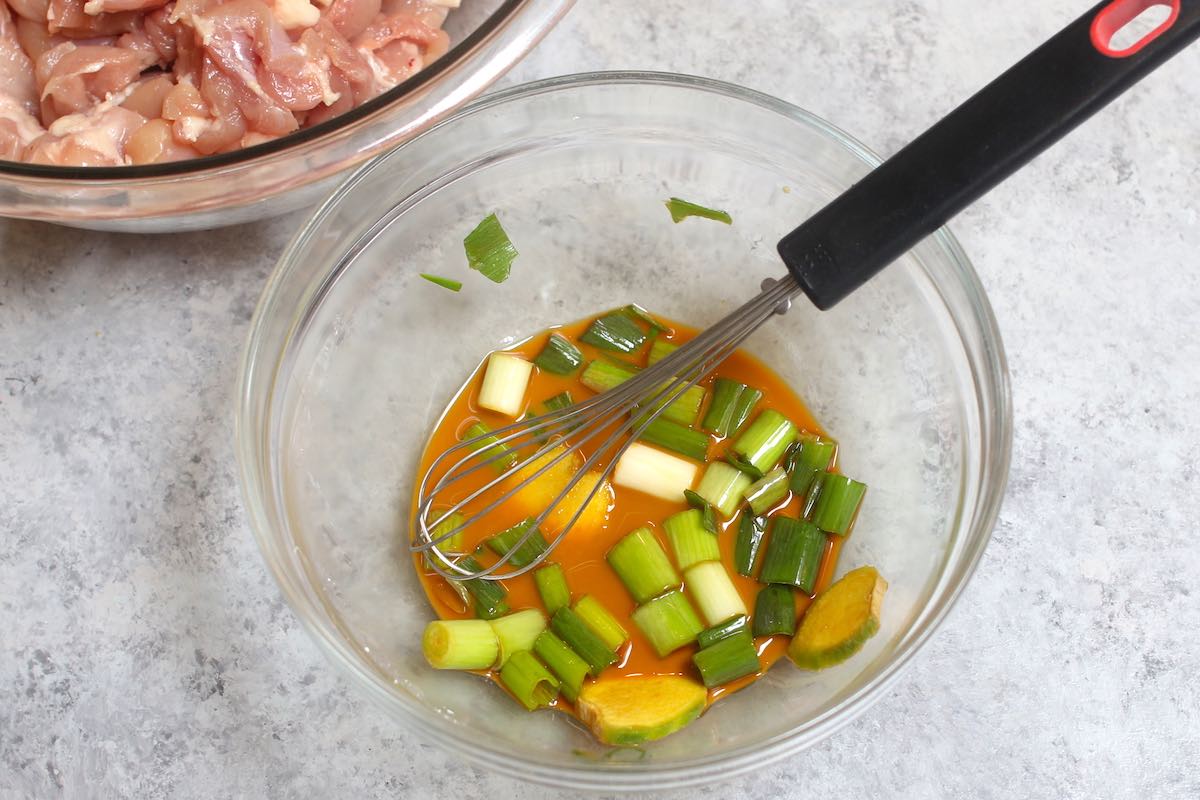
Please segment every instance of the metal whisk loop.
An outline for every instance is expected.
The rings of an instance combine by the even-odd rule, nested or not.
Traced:
[[[791,299],[801,292],[791,275],[780,280],[764,282],[762,292],[678,349],[624,383],[572,406],[512,423],[487,434],[459,442],[438,456],[422,477],[410,550],[430,554],[429,562],[435,572],[451,580],[475,579],[502,580],[520,575],[540,565],[563,540],[596,495],[626,449],[675,401],[716,367],[772,315],[785,312]],[[608,435],[596,445],[572,478],[499,561],[478,571],[462,567],[439,545],[485,516],[606,430]],[[509,569],[512,555],[538,532],[546,519],[587,475],[595,481],[589,493],[541,554],[523,567]],[[504,459],[530,442],[539,442],[532,454],[513,464],[430,519],[438,496],[463,479]],[[453,529],[434,535],[432,530],[456,513],[463,513],[466,519]],[[557,448],[562,450],[527,475],[528,468],[546,459]],[[455,453],[463,454],[447,468],[441,469]],[[477,500],[484,504],[474,509]]]

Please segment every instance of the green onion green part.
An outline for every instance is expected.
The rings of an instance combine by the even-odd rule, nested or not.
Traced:
[[[731,424],[737,400],[743,390],[748,387],[738,382],[727,378],[719,377],[713,382],[712,401],[700,426],[723,438],[729,434]]]
[[[760,590],[756,599],[753,626],[753,635],[757,637],[781,634],[792,636],[796,628],[796,614],[794,590],[790,585],[770,584]]]
[[[724,639],[711,646],[697,651],[693,656],[693,662],[699,671],[703,682],[709,688],[721,685],[743,677],[757,673],[762,668],[752,638],[747,631]]]
[[[729,435],[734,435],[740,430],[751,414],[762,396],[762,391],[749,386],[743,388],[735,404],[729,428]]]
[[[697,643],[700,648],[706,648],[724,639],[749,630],[749,624],[746,615],[740,615],[731,618],[719,624],[702,631],[697,638]]]
[[[709,445],[711,440],[708,435],[660,416],[652,421],[640,434],[639,439],[701,462],[705,461]]]
[[[849,531],[867,489],[866,485],[842,475],[830,473],[825,477],[811,517],[814,524],[822,530],[839,535],[844,535]]]
[[[788,517],[778,516],[773,519],[770,535],[759,578],[762,583],[786,584],[797,587],[807,593],[812,592],[826,544],[826,537],[817,526],[809,522]]]
[[[638,607],[632,614],[633,621],[651,643],[659,657],[664,657],[675,650],[694,641],[704,627],[688,600],[681,591],[673,591]]]
[[[430,665],[437,669],[473,670],[490,668],[496,661],[499,650],[498,640],[490,624],[483,620],[435,620],[427,624],[422,639],[423,654]]]
[[[662,524],[671,544],[677,564],[682,571],[695,564],[704,561],[717,561],[721,558],[717,537],[703,526],[703,513],[696,509],[690,509],[667,517]]]
[[[669,332],[669,328],[661,323],[646,310],[637,304],[632,303],[621,309],[627,316],[648,326],[652,333]]]
[[[645,342],[647,335],[638,324],[625,313],[618,311],[609,313],[593,321],[581,336],[580,341],[605,349],[626,353],[633,352]]]
[[[648,527],[642,527],[625,536],[612,547],[605,558],[639,605],[671,589],[680,586],[680,579],[655,535]]]
[[[476,617],[482,620],[491,620],[496,619],[510,613],[511,609],[507,602],[502,600],[494,604],[486,604],[477,597],[474,603],[474,610]]]
[[[420,277],[436,285],[454,292],[460,291],[462,287],[462,283],[456,280],[426,273],[419,273]]]
[[[550,704],[558,696],[559,681],[529,650],[514,653],[500,671],[500,680],[509,691],[530,711]]]
[[[670,341],[660,338],[656,338],[653,342],[649,351],[647,362],[650,367],[677,349],[680,345]]]
[[[747,461],[741,456],[735,452],[731,452],[726,455],[725,461],[749,477],[752,482],[757,481],[762,479],[765,473]]]
[[[757,515],[762,514],[777,504],[788,495],[789,477],[786,471],[781,467],[775,467],[747,489],[745,497],[753,513]]]
[[[571,375],[583,364],[583,354],[570,340],[558,333],[552,333],[549,337],[546,344],[534,362],[539,368],[548,372],[559,375]]]
[[[497,216],[493,213],[484,218],[475,229],[464,238],[464,246],[469,266],[494,282],[502,283],[509,277],[512,263],[519,254],[498,220]]]
[[[499,437],[489,435],[492,430],[481,421],[477,421],[467,428],[462,437],[462,441],[479,440],[470,446],[479,453],[482,460],[487,462],[492,469],[499,473],[503,473],[515,465],[517,458],[517,453],[504,444],[499,443]]]
[[[588,388],[598,393],[607,391],[634,377],[635,372],[607,361],[597,359],[589,363],[579,378],[580,382]]]
[[[537,637],[546,629],[546,618],[541,611],[534,609],[524,609],[489,621],[499,644],[499,650],[495,667],[502,667],[514,652],[531,650]]]
[[[599,675],[601,671],[617,661],[617,655],[572,609],[565,607],[555,612],[550,621],[550,629],[589,665],[589,673],[594,676]]]
[[[499,616],[508,611],[508,607],[505,601],[508,592],[500,581],[490,580],[483,578],[474,578],[455,582],[463,586],[475,601],[476,614],[485,620]],[[474,557],[466,556],[459,560],[457,564],[468,571],[475,572],[481,571],[483,567]]]
[[[811,435],[804,435],[799,441],[790,459],[788,470],[790,474],[790,489],[797,497],[806,497],[819,475],[827,471],[836,454],[837,444],[831,441],[823,441]]]
[[[699,608],[702,616],[709,626],[716,625],[733,616],[748,614],[745,604],[722,563],[718,561],[705,561],[693,565],[684,571],[684,579],[688,592]]]
[[[629,639],[629,634],[614,616],[592,595],[585,595],[578,600],[573,607],[574,611],[610,649],[616,650]]]
[[[693,508],[698,509],[701,513],[701,520],[703,528],[713,534],[718,534],[715,512],[712,505],[700,495],[691,490],[685,490],[683,494],[686,502]]]
[[[547,613],[553,615],[557,610],[570,604],[570,593],[563,569],[558,563],[550,563],[537,569],[533,574],[536,586]]]
[[[708,465],[695,492],[725,517],[731,517],[752,481],[749,477],[731,465],[724,462],[716,461]]]
[[[607,391],[634,377],[637,373],[632,369],[598,359],[589,363],[578,380],[597,393]],[[665,397],[674,397],[661,417],[685,425],[690,425],[695,422],[706,393],[703,387],[693,386],[678,394],[680,388],[677,386],[669,390]],[[659,386],[659,392],[672,381],[668,380]]]
[[[731,216],[725,211],[708,208],[673,196],[665,204],[674,223],[678,223],[689,217],[698,217],[720,222],[729,225],[733,224]]]
[[[559,679],[561,692],[569,701],[575,702],[589,671],[589,665],[564,642],[550,630],[542,631],[534,643],[533,652],[555,675]]]
[[[739,526],[734,548],[734,560],[735,568],[739,574],[748,577],[753,577],[761,546],[766,531],[767,519],[750,513],[743,513],[739,521]]]
[[[802,518],[811,520],[816,504],[827,479],[831,473],[825,472],[821,472],[816,474],[802,504]]]
[[[760,471],[765,472],[774,467],[795,438],[796,426],[779,412],[773,409],[765,409],[734,442],[733,450]]]
[[[431,532],[431,540],[443,554],[461,553],[465,529],[461,527],[467,519],[461,514],[456,512],[446,515],[442,512],[436,512],[444,516],[434,526]],[[430,554],[427,550],[424,554],[423,562],[426,569],[432,569],[432,563]],[[440,538],[448,534],[447,539]],[[455,531],[455,527],[460,529]]]
[[[533,526],[535,520],[531,518],[487,539],[486,544],[494,553],[502,558],[507,556],[510,563],[518,568],[528,566],[548,549],[548,545],[539,529]],[[523,543],[521,541],[528,531],[528,536]]]

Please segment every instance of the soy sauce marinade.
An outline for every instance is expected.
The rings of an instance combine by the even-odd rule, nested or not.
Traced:
[[[689,507],[683,500],[669,501],[623,486],[614,486],[604,527],[573,528],[547,561],[561,564],[573,599],[589,595],[599,600],[627,630],[631,639],[619,649],[617,663],[603,671],[603,680],[644,675],[678,675],[698,677],[691,659],[697,648],[693,643],[660,658],[630,616],[638,605],[604,557],[618,540],[640,527],[650,526],[668,553],[672,551],[663,532],[663,520]],[[707,390],[700,420],[713,400],[712,384],[717,375],[758,389],[763,393],[750,419],[767,409],[774,409],[793,422],[801,433],[824,434],[800,398],[770,368],[739,349],[701,383]],[[480,407],[478,401],[486,359],[445,411],[421,458],[420,473],[424,474],[436,457],[469,435],[467,430],[478,421],[494,430],[512,422],[515,418]],[[632,353],[617,354],[580,341],[594,317],[542,332],[505,351],[533,362],[543,350],[551,333],[562,334],[581,349],[585,365],[595,360],[613,362],[613,358],[645,368],[654,338],[680,346],[698,333],[691,327],[657,318],[668,330],[652,335]],[[525,391],[523,413],[536,414],[544,401],[568,391],[576,403],[595,394],[579,382],[580,369],[564,377],[535,368]],[[735,571],[733,550],[740,516],[747,511],[743,502],[732,518],[717,517],[721,561],[752,616],[762,583]],[[420,554],[414,562],[426,592],[438,616],[443,619],[473,619],[477,614],[444,579],[427,569]],[[755,680],[786,652],[790,636],[780,635],[755,638],[762,670],[708,690],[709,704]],[[469,553],[487,538],[525,520],[530,509],[502,506],[466,531],[462,550]],[[795,591],[797,618],[832,579],[842,537],[830,535],[827,539],[812,594]],[[544,608],[532,572],[504,581],[509,609]],[[454,487],[454,492],[443,497],[448,506],[493,478],[495,473],[482,469]],[[803,498],[788,495],[763,513],[803,517]],[[709,463],[724,457],[736,434],[722,439],[714,435],[707,454]],[[573,715],[576,708],[561,694],[552,705]],[[480,671],[496,679],[493,671]],[[590,456],[585,444],[581,455]]]

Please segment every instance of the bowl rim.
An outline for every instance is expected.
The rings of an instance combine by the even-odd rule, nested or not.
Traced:
[[[949,257],[968,306],[966,316],[947,309],[960,341],[964,342],[964,322],[978,328],[980,358],[966,358],[976,386],[983,372],[994,393],[989,397],[977,392],[975,400],[981,420],[992,420],[992,441],[985,440],[979,478],[980,488],[973,508],[958,508],[969,513],[967,546],[952,577],[944,560],[934,584],[953,578],[942,597],[924,607],[889,662],[871,680],[833,703],[825,712],[788,731],[748,747],[664,766],[621,763],[562,765],[527,758],[515,762],[509,752],[477,740],[463,751],[454,747],[462,741],[459,732],[415,702],[389,691],[387,680],[356,660],[346,642],[301,610],[307,600],[271,556],[271,524],[261,503],[255,500],[257,446],[262,433],[247,427],[254,417],[257,363],[264,327],[280,291],[299,264],[294,256],[343,198],[394,153],[460,119],[539,94],[599,86],[663,86],[711,93],[757,106],[811,128],[874,168],[884,161],[861,141],[809,111],[764,93],[712,78],[658,71],[621,70],[584,72],[542,79],[501,90],[478,99],[412,139],[360,166],[313,214],[284,249],[256,307],[240,365],[235,428],[239,475],[253,533],[272,573],[293,611],[330,659],[358,677],[363,687],[383,708],[441,746],[506,776],[572,789],[621,790],[680,788],[721,781],[776,762],[821,740],[849,724],[883,696],[945,620],[974,573],[994,530],[1008,482],[1012,440],[1012,408],[1010,378],[999,328],[980,279],[957,238],[944,226],[929,237]],[[267,396],[273,398],[280,375],[277,366],[286,348],[264,373],[270,382]]]

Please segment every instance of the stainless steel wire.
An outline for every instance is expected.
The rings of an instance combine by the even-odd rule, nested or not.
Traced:
[[[681,347],[615,388],[563,409],[527,418],[480,436],[459,442],[438,456],[420,480],[410,550],[427,554],[430,567],[448,580],[504,580],[536,568],[565,538],[632,442],[679,397],[707,375],[773,314],[784,312],[801,290],[790,275],[779,280],[767,279],[760,293]],[[441,544],[459,531],[468,528],[601,434],[607,434],[589,449],[590,454],[565,487],[535,519],[515,544],[495,563],[478,570],[467,569],[455,560],[463,554],[443,551]],[[512,555],[537,533],[548,516],[560,506],[582,479],[600,476],[569,519],[538,557],[521,568],[511,564]],[[492,468],[496,460],[512,458],[514,450],[537,445],[528,456],[510,463],[485,483],[455,502],[438,502],[448,489],[479,470]],[[457,513],[465,519],[451,529],[434,533],[438,525]]]

